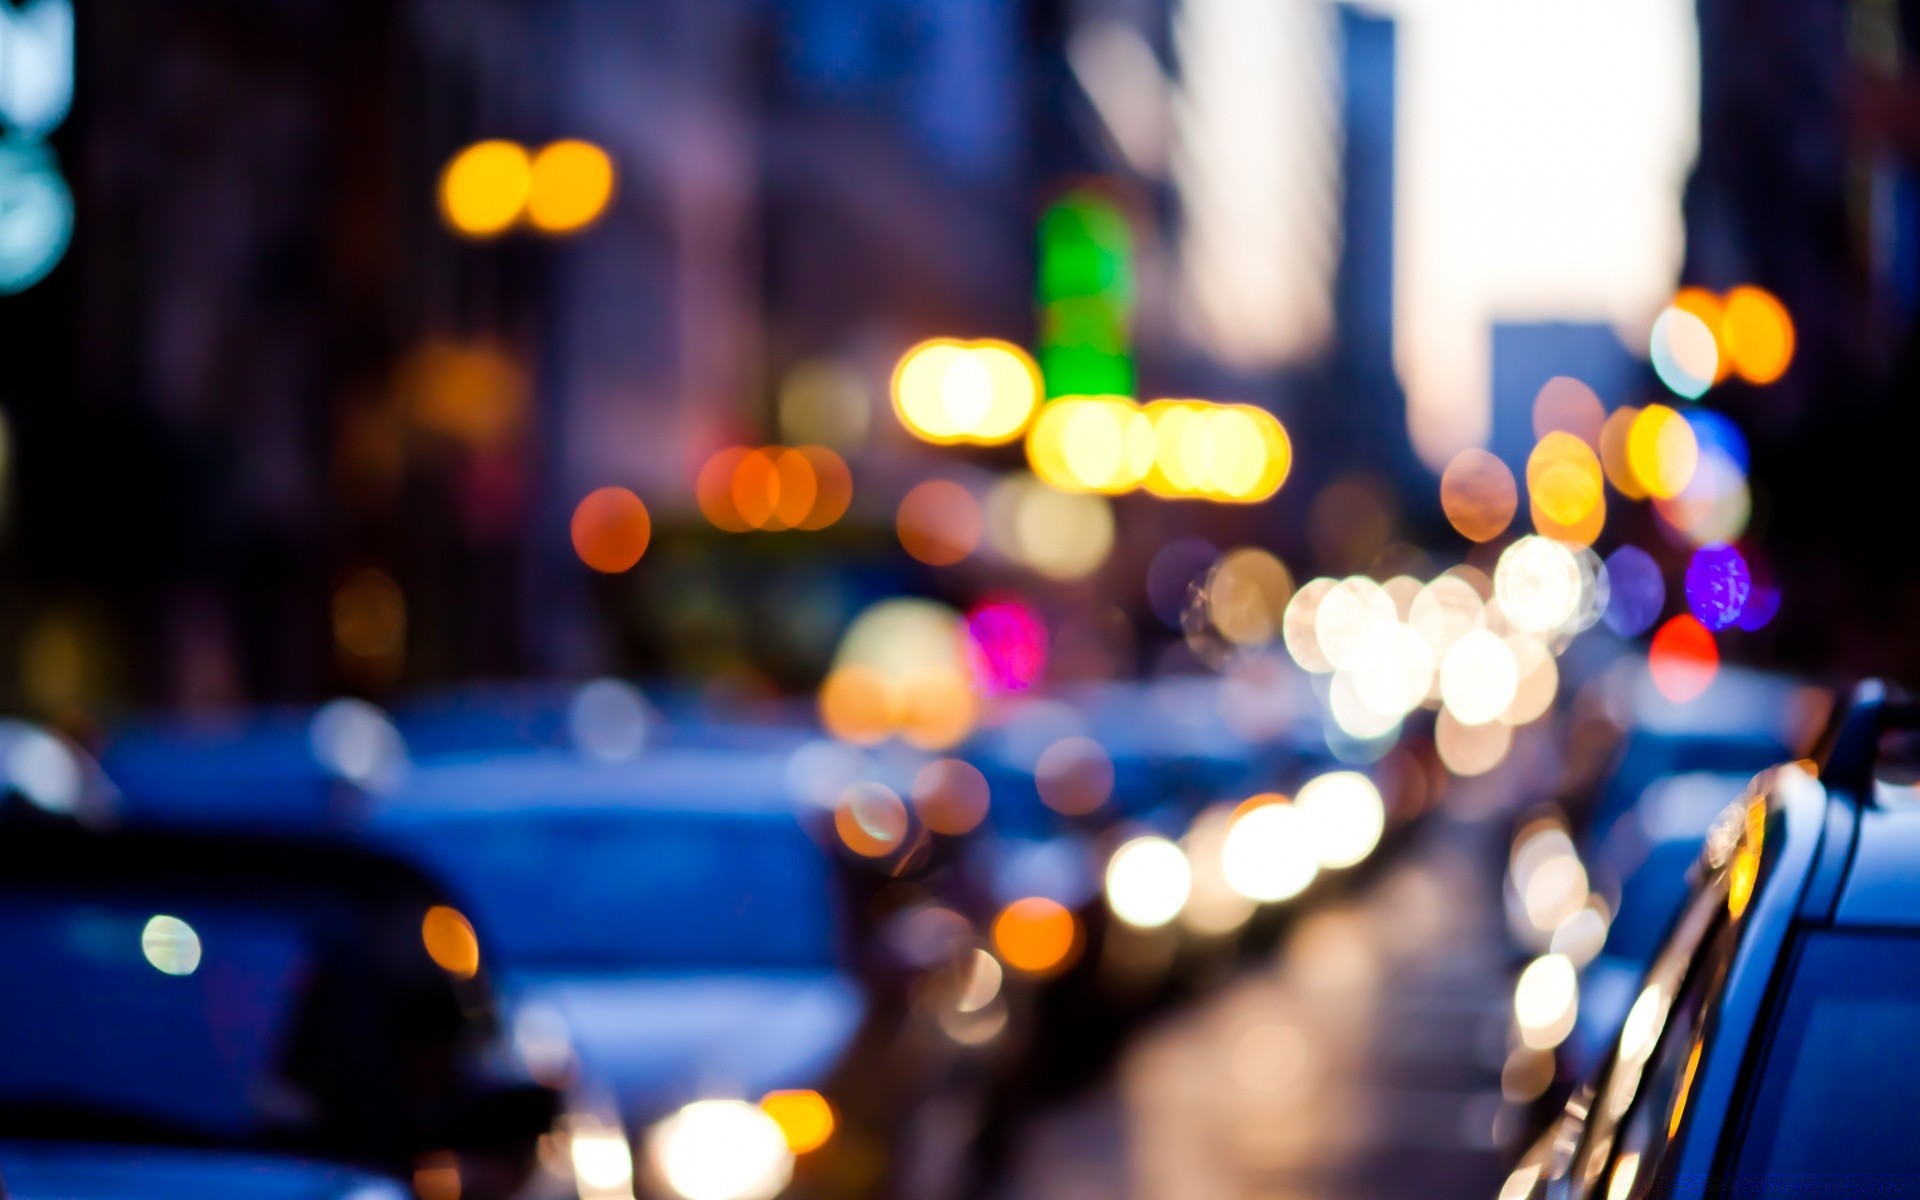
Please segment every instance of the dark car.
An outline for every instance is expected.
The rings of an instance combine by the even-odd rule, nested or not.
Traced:
[[[1793,762],[1764,773],[1709,833],[1689,898],[1649,971],[1599,1074],[1576,1093],[1552,1128],[1526,1155],[1502,1191],[1503,1200],[1532,1197],[1920,1195],[1920,1147],[1909,1127],[1920,1096],[1920,1077],[1906,1067],[1920,1027],[1920,797],[1877,777],[1882,735],[1920,728],[1920,709],[1865,684],[1828,739],[1821,763]]]
[[[552,1092],[513,1072],[495,1026],[488,985],[467,920],[425,876],[395,859],[355,847],[268,838],[87,831],[68,824],[10,824],[0,838],[0,947],[7,963],[0,998],[0,1175],[15,1198],[124,1194],[199,1195],[396,1196],[409,1184],[425,1195],[507,1198],[530,1177],[540,1139],[551,1131],[558,1103]]]

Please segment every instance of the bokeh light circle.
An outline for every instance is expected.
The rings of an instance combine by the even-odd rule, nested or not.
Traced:
[[[985,520],[980,506],[966,486],[952,481],[935,479],[916,484],[901,500],[896,515],[896,530],[900,543],[910,556],[923,563],[934,566],[951,566],[963,560],[977,548],[984,532]]]
[[[1745,558],[1735,547],[1722,543],[1713,543],[1698,548],[1692,556],[1684,576],[1684,592],[1690,613],[1709,631],[1725,629],[1737,622],[1751,595],[1752,576]]]
[[[1616,549],[1606,560],[1610,584],[1610,594],[1603,618],[1610,629],[1623,637],[1634,638],[1653,626],[1665,605],[1665,584],[1660,569],[1651,556],[1637,546],[1625,545]]]
[[[1495,597],[1503,614],[1516,629],[1542,634],[1557,628],[1576,616],[1582,603],[1583,583],[1580,565],[1573,552],[1557,541],[1531,535],[1512,544],[1501,555],[1494,573]]]
[[[1000,959],[1015,970],[1034,975],[1052,974],[1070,964],[1078,945],[1078,924],[1072,913],[1056,901],[1042,897],[1027,897],[1008,904],[995,919],[991,932],[994,947]]]
[[[451,159],[441,175],[439,195],[442,214],[449,226],[463,235],[475,238],[497,236],[517,222],[526,206],[533,182],[532,163],[525,149],[514,142],[496,139],[477,142],[463,149]]]
[[[1385,829],[1385,807],[1379,790],[1367,776],[1353,771],[1336,771],[1316,777],[1301,788],[1294,800],[1295,809],[1304,817],[1322,868],[1351,868],[1365,859],[1376,848]]]
[[[1656,689],[1671,702],[1684,703],[1697,698],[1711,685],[1718,671],[1719,655],[1712,633],[1692,615],[1679,615],[1666,622],[1654,636],[1649,651],[1649,670]]]
[[[1018,600],[989,600],[976,605],[965,616],[968,658],[977,690],[989,694],[1026,691],[1038,682],[1046,669],[1048,640],[1046,629],[1037,612]]]
[[[1693,479],[1700,459],[1698,442],[1691,425],[1676,411],[1666,406],[1655,404],[1642,409],[1635,417],[1628,431],[1626,449],[1628,466],[1642,492],[1657,499],[1669,499],[1679,495]]]
[[[943,758],[929,763],[916,774],[910,791],[914,809],[926,827],[936,833],[951,836],[961,836],[977,828],[986,818],[990,809],[990,789],[984,775],[973,765],[961,759]]]
[[[1470,448],[1461,452],[1450,461],[1441,478],[1441,499],[1443,511],[1451,525],[1463,536],[1476,543],[1489,541],[1503,533],[1511,523],[1518,507],[1518,489],[1513,473],[1498,457],[1485,450]]]
[[[558,234],[577,231],[592,223],[604,212],[614,195],[615,173],[611,159],[600,147],[578,139],[564,139],[545,146],[531,160],[526,212],[529,223],[543,232]]]
[[[1440,690],[1444,705],[1462,724],[1479,725],[1498,720],[1513,703],[1520,682],[1519,667],[1508,644],[1497,634],[1484,629],[1471,632],[1460,638],[1442,660],[1440,671]]]
[[[1720,371],[1720,352],[1715,332],[1699,315],[1678,307],[1668,307],[1655,321],[1651,334],[1650,358],[1657,376],[1670,391],[1689,400],[1698,399],[1712,386]]]
[[[626,572],[639,562],[651,540],[651,521],[645,505],[631,490],[610,485],[591,492],[579,502],[571,518],[570,535],[575,552],[585,565],[605,575]]]
[[[836,801],[834,816],[835,830],[843,844],[857,855],[870,858],[883,857],[903,845],[910,825],[907,807],[896,793],[879,782],[862,781],[846,789]]]
[[[1777,381],[1791,365],[1795,350],[1794,325],[1784,305],[1766,290],[1751,285],[1733,288],[1726,296],[1722,330],[1724,346],[1733,371],[1750,383],[1763,386]]]

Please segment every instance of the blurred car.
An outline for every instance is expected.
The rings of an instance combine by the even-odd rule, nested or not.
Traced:
[[[13,1200],[109,1195],[291,1197],[510,1196],[530,1177],[539,1141],[554,1129],[556,1094],[514,1071],[494,1023],[488,983],[465,919],[424,875],[392,858],[351,846],[270,838],[89,831],[72,824],[15,822],[0,833],[0,941],[8,963],[0,1004],[0,1177]]]
[[[1503,1200],[1534,1196],[1728,1196],[1912,1194],[1920,1187],[1920,1147],[1907,1130],[1920,1086],[1904,1064],[1920,1015],[1920,792],[1881,780],[1881,737],[1920,729],[1920,709],[1864,684],[1830,736],[1820,765],[1798,760],[1764,773],[1709,833],[1691,894],[1647,975],[1602,1068],[1522,1160],[1501,1192]],[[1567,998],[1560,983],[1545,981],[1523,1003],[1546,1009]]]
[[[903,882],[905,846],[870,845],[899,870],[861,869],[845,841],[880,837],[796,797],[792,753],[690,748],[691,736],[657,749],[591,753],[540,730],[549,698],[521,691],[522,706],[495,720],[490,698],[439,718],[422,739],[439,746],[509,745],[416,757],[386,714],[356,701],[335,702],[311,714],[266,713],[213,726],[161,723],[129,728],[111,741],[104,760],[125,794],[120,809],[129,821],[209,827],[261,825],[335,831],[374,842],[428,869],[467,899],[502,977],[517,1048],[569,1094],[565,1151],[548,1162],[549,1189],[605,1198],[634,1188],[664,1196],[865,1195],[892,1186],[902,1164],[939,1164],[944,1155],[925,1148],[927,1102],[965,1105],[969,1046],[993,1041],[1005,1019],[997,965],[978,962],[966,920]],[[725,1134],[763,1153],[695,1154],[688,1148]],[[897,798],[899,825],[888,832],[904,841],[906,809]]]
[[[1687,873],[1716,814],[1741,793],[1755,773],[1792,757],[1797,733],[1813,710],[1804,687],[1783,679],[1742,671],[1719,685],[1725,695],[1713,713],[1697,714],[1643,694],[1629,710],[1631,722],[1592,794],[1575,794],[1523,821],[1514,835],[1505,890],[1510,925],[1521,946],[1544,957],[1566,958],[1578,971],[1579,1015],[1570,1030],[1522,1027],[1522,1039],[1536,1054],[1555,1049],[1561,1061],[1555,1072],[1563,1082],[1589,1075],[1625,1019],[1639,982],[1688,893]]]
[[[367,833],[426,865],[465,895],[498,965],[521,1052],[546,1078],[567,1084],[572,1107],[572,1175],[582,1198],[631,1190],[692,1200],[762,1200],[777,1195],[865,1195],[897,1192],[902,1164],[927,1161],[916,1120],[945,1080],[938,1071],[951,1049],[911,1009],[907,992],[873,982],[856,903],[766,761],[750,756],[661,749],[631,763],[596,763],[556,750],[456,756],[418,763],[370,815]]]

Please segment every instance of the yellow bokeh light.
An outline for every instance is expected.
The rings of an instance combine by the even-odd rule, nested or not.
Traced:
[[[1516,512],[1518,501],[1517,487],[1512,471],[1496,456],[1483,449],[1466,449],[1450,461],[1441,478],[1441,500],[1443,512],[1456,531],[1473,542],[1485,542],[1497,537],[1508,528]]]
[[[615,190],[615,171],[611,160],[602,148],[579,139],[565,139],[549,144],[532,157],[530,185],[525,205],[529,223],[543,232],[558,234],[578,231],[593,222],[607,209]]]
[[[937,444],[1000,445],[1018,438],[1030,424],[1043,392],[1038,367],[1022,348],[997,339],[968,342],[943,338],[920,343],[903,355],[894,372],[891,391],[894,408],[903,426],[917,438]]]
[[[1062,397],[1044,406],[1029,432],[1025,448],[1034,473],[1050,485],[1064,490],[1116,494],[1141,486],[1154,466],[1156,446],[1152,421],[1132,400],[1117,396]]]
[[[1628,451],[1631,428],[1642,410],[1633,406],[1624,406],[1608,416],[1602,430],[1599,450],[1603,468],[1608,479],[1620,494],[1631,500],[1647,499],[1648,494],[1632,467]]]
[[[1164,399],[1151,402],[1143,409],[1153,427],[1154,447],[1152,467],[1142,482],[1147,491],[1157,496],[1199,498],[1223,502],[1252,503],[1270,498],[1282,486],[1292,467],[1292,445],[1285,428],[1272,413],[1252,405],[1228,405],[1188,399]]]
[[[516,223],[527,205],[533,182],[532,164],[524,147],[507,140],[486,140],[464,148],[449,161],[440,178],[439,198],[443,217],[454,231],[470,237],[491,237],[503,233]]]
[[[1732,370],[1745,380],[1758,385],[1772,384],[1782,376],[1791,363],[1795,348],[1795,331],[1790,315],[1778,299],[1764,289],[1742,285],[1727,293],[1720,331],[1724,354]]]
[[[1604,479],[1600,463],[1589,445],[1580,438],[1564,431],[1552,431],[1541,439],[1529,457],[1527,465],[1527,480],[1531,500],[1552,522],[1565,526],[1575,526],[1586,520],[1603,501]]]
[[[422,925],[422,938],[425,949],[434,963],[450,974],[462,979],[471,978],[478,973],[480,962],[480,949],[475,931],[466,917],[454,908],[437,904],[427,910]]]
[[[795,1154],[806,1154],[821,1147],[829,1141],[836,1127],[836,1118],[831,1104],[818,1092],[808,1089],[772,1091],[761,1099],[760,1107],[780,1128],[790,1150]]]
[[[1627,463],[1635,479],[1645,492],[1658,499],[1670,499],[1680,494],[1691,481],[1698,466],[1699,454],[1697,439],[1690,425],[1678,412],[1666,406],[1655,404],[1647,407],[1634,418],[1627,437]]]

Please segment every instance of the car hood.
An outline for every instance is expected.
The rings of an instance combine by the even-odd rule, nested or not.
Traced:
[[[221,1151],[117,1146],[85,1143],[0,1142],[0,1177],[8,1200],[227,1200],[407,1200],[408,1192],[395,1182],[345,1167],[286,1157]]]
[[[517,1022],[537,1009],[561,1019],[586,1090],[611,1096],[630,1118],[648,1119],[692,1100],[711,1097],[756,1098],[773,1089],[818,1086],[846,1052],[866,1016],[867,1005],[856,982],[836,973],[770,973],[753,975],[645,975],[520,977],[509,985]]]

